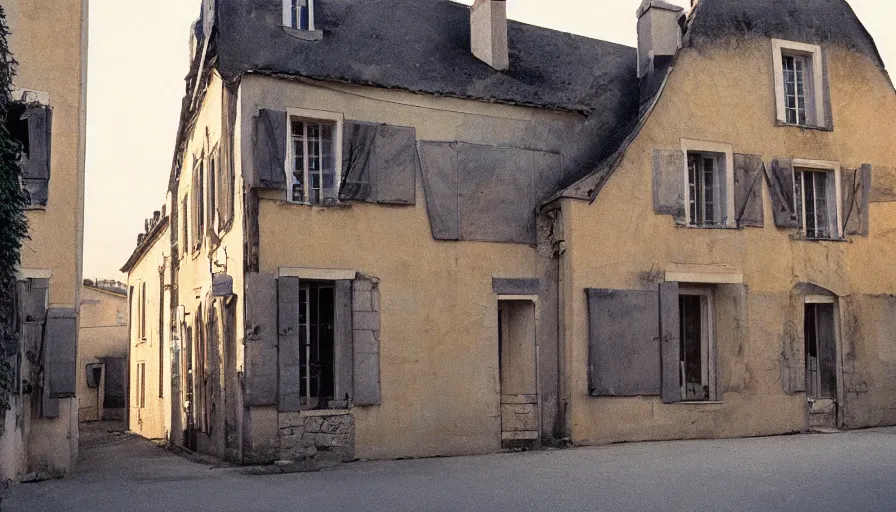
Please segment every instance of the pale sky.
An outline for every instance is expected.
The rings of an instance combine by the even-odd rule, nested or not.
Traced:
[[[125,278],[118,271],[135,248],[137,234],[143,231],[144,220],[164,204],[174,146],[181,101],[184,94],[184,78],[188,71],[188,39],[190,26],[200,11],[200,0],[90,0],[86,203],[84,278]],[[524,22],[632,46],[637,44],[635,11],[642,0],[508,0],[509,17]],[[896,2],[889,0],[849,0],[852,6],[875,40],[891,74],[896,76],[896,35],[892,32],[896,17]],[[686,8],[691,0],[666,0]],[[471,5],[474,0],[460,0]]]

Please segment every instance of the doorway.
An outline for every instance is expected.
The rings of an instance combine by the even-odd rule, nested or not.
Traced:
[[[501,439],[503,448],[537,448],[540,444],[540,407],[537,372],[536,307],[534,300],[500,300],[498,308],[499,353],[501,398]]]
[[[837,333],[836,310],[832,297],[825,297],[821,300],[807,299],[805,306],[804,328],[806,384],[810,428],[837,428]]]

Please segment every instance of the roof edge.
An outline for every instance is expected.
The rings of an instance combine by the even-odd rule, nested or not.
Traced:
[[[162,232],[168,227],[170,217],[166,215],[165,217],[161,218],[157,224],[153,227],[141,243],[135,249],[120,271],[129,274],[150,248],[159,238]]]

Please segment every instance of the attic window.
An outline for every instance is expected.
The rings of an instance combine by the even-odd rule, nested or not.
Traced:
[[[309,31],[314,31],[314,0],[283,0],[283,26],[298,30]]]
[[[773,39],[773,50],[775,81],[777,122],[782,124],[814,128],[827,126],[823,82],[824,73],[821,46]]]

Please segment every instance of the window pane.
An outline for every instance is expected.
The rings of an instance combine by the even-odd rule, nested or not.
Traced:
[[[702,172],[703,176],[704,202],[703,208],[704,216],[704,224],[711,225],[715,224],[716,220],[715,215],[715,202],[716,198],[714,193],[715,189],[715,169],[714,160],[710,158],[704,158]]]
[[[812,173],[815,184],[816,214],[816,238],[830,238],[829,218],[827,195],[827,175],[833,173],[826,173],[817,172]]]
[[[805,59],[801,58],[794,59],[795,69],[797,113],[798,124],[805,125],[806,123],[806,111],[805,82],[806,78],[805,71]]]
[[[783,71],[785,102],[786,122],[796,124],[798,119],[797,113],[796,79],[794,57],[785,55],[783,58]]]
[[[805,230],[806,236],[812,238],[816,238],[816,203],[814,181],[811,175],[814,173],[804,172],[804,180],[805,190],[804,194],[805,198],[806,225]]]
[[[794,189],[795,201],[795,213],[797,218],[799,230],[803,230],[805,226],[805,214],[803,206],[804,202],[803,191],[803,185],[804,173],[799,171],[794,173],[794,183],[795,191]]]
[[[698,225],[699,214],[697,205],[698,203],[698,159],[696,155],[688,154],[688,184],[689,194],[690,216],[690,224],[694,226]]]
[[[304,139],[305,127],[305,123],[299,122],[292,122],[293,146],[293,158],[291,192],[292,201],[301,202],[305,201],[305,189],[304,185],[305,179],[305,143]]]

